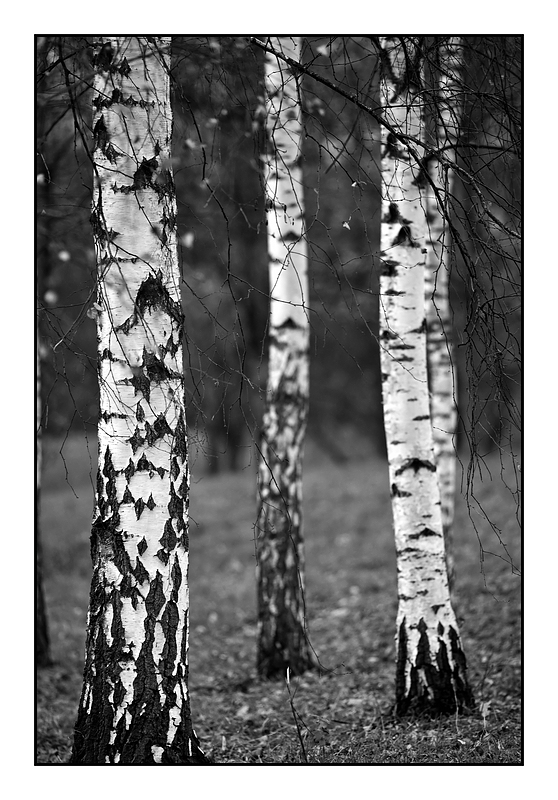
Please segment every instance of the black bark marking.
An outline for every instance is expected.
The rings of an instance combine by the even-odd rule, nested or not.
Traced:
[[[146,440],[149,446],[151,446],[158,440],[163,438],[168,435],[172,435],[173,433],[164,415],[159,415],[152,426],[147,422],[145,426],[146,434]]]
[[[171,372],[164,363],[164,361],[153,353],[149,352],[144,349],[143,356],[143,365],[149,381],[153,383],[160,383],[169,378],[170,377],[179,377]]]
[[[150,397],[150,381],[143,371],[141,367],[132,367],[133,377],[128,379],[128,383],[134,387],[134,395],[141,393],[149,403]]]
[[[139,498],[136,502],[134,506],[135,511],[137,520],[139,520],[146,506],[145,501],[141,498]]]
[[[172,450],[172,454],[178,458],[179,463],[183,464],[187,462],[188,457],[187,438],[187,432],[183,413],[181,409],[176,426]]]
[[[174,180],[171,171],[164,169],[157,176],[154,187],[160,201],[164,198],[174,198],[175,192]]]
[[[131,71],[131,69],[128,62],[126,57],[124,57],[119,67],[117,67],[117,71],[124,77],[128,77]]]
[[[421,530],[415,533],[410,533],[408,539],[418,539],[433,536],[437,537],[443,535],[435,531],[426,527]]]
[[[136,468],[132,460],[130,458],[129,461],[128,466],[124,469],[124,474],[128,483],[129,483],[136,470]]]
[[[100,418],[107,424],[111,419],[128,419],[128,415],[120,413],[111,413],[104,411],[100,414]]]
[[[421,421],[430,419],[430,415],[428,414],[426,415],[420,415],[413,418],[412,417],[412,421]]]
[[[383,260],[383,267],[381,272],[381,276],[387,278],[391,279],[396,277],[398,273],[399,263],[394,261]]]
[[[110,142],[109,142],[107,146],[105,147],[104,152],[105,156],[112,165],[116,165],[118,159],[122,157]]]
[[[144,444],[146,440],[140,433],[138,428],[136,426],[133,436],[125,440],[130,443],[132,447],[132,450],[134,455],[140,447]]]
[[[277,330],[290,329],[298,329],[301,327],[289,316],[279,325],[277,326]]]
[[[408,469],[413,469],[416,474],[419,470],[424,468],[434,472],[436,471],[436,466],[430,462],[416,458],[405,460],[399,469],[395,473],[396,475],[400,475]]]
[[[398,205],[395,203],[389,203],[389,207],[388,210],[382,219],[382,223],[390,224],[394,224],[400,220],[400,214]]]
[[[175,548],[178,540],[171,521],[169,518],[165,523],[163,535],[159,540],[160,543],[166,550],[171,551]]]
[[[135,503],[135,499],[131,493],[128,486],[126,486],[121,503],[121,505],[124,504],[133,504]]]
[[[93,147],[93,151],[100,149],[104,155],[109,139],[108,132],[105,123],[103,115],[101,115],[94,126],[93,133],[94,140]]]
[[[178,560],[176,558],[171,571],[171,579],[173,586],[171,598],[174,602],[178,601],[179,592],[182,584],[182,572]]]
[[[180,466],[176,457],[173,457],[171,460],[170,474],[173,480],[177,479],[179,475],[181,470]]]
[[[170,557],[168,552],[161,548],[157,551],[156,555],[162,563],[166,566],[168,562]]]
[[[143,157],[142,162],[136,171],[133,176],[133,183],[131,189],[136,190],[140,190],[148,187],[152,185],[152,178],[159,165],[157,159],[153,158],[148,160]]]
[[[151,584],[150,589],[146,599],[146,606],[148,613],[152,620],[153,627],[158,616],[165,602],[165,597],[163,589],[163,583],[161,574],[157,571]]]
[[[386,139],[386,143],[384,153],[384,157],[388,157],[391,159],[400,159],[403,151],[395,134],[388,132]]]
[[[399,230],[396,236],[392,242],[392,246],[409,246],[415,248],[421,246],[413,240],[411,228],[409,225],[402,225]]]
[[[143,537],[141,541],[138,543],[137,547],[138,553],[139,553],[141,557],[145,551],[146,551],[148,546],[145,537]]]
[[[391,496],[394,497],[408,497],[412,496],[412,493],[404,491],[399,489],[396,483],[392,483],[391,488]]]
[[[136,564],[132,571],[134,576],[140,585],[144,583],[149,580],[149,574],[140,560],[136,557]],[[140,546],[143,542],[145,545],[140,552],[140,556],[144,552],[147,547],[147,545],[144,538],[138,547],[138,553],[140,550]]]
[[[176,493],[173,486],[171,484],[170,491],[171,496],[168,505],[168,509],[171,519],[176,519],[178,523],[183,522],[184,514],[184,501]]]
[[[105,42],[97,53],[93,55],[92,63],[98,72],[105,72],[110,70],[114,53],[110,42]]]
[[[151,478],[156,471],[162,479],[166,472],[165,468],[161,467],[157,467],[150,461],[149,461],[146,456],[144,452],[136,464],[135,471],[145,471],[149,472]]]
[[[180,302],[172,298],[167,288],[164,286],[162,273],[160,269],[155,276],[150,275],[141,285],[137,291],[134,313],[121,325],[117,327],[116,331],[123,331],[126,335],[134,324],[145,316],[146,311],[154,309],[161,309],[174,321],[177,327],[176,337],[180,340],[182,335],[183,319],[182,307]]]
[[[181,497],[186,501],[188,500],[189,496],[189,482],[187,476],[185,475],[182,480],[180,485],[177,490],[177,494]]]
[[[426,712],[431,714],[454,713],[456,708],[452,671],[449,664],[446,645],[444,641],[438,639],[438,649],[436,655],[435,663],[433,663],[427,625],[422,617],[418,624],[419,638],[415,660],[411,667],[410,678],[410,687],[406,689],[404,677],[405,663],[398,654],[396,688],[397,686],[396,711],[398,715],[403,715],[411,708],[418,713]],[[405,662],[408,655],[405,651]],[[400,629],[400,642],[402,637]]]

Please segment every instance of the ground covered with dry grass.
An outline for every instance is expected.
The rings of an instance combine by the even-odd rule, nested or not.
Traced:
[[[520,764],[522,760],[520,578],[503,558],[505,552],[488,523],[476,512],[472,525],[464,495],[458,497],[455,528],[457,580],[455,604],[477,706],[475,712],[436,719],[413,718],[397,720],[393,715],[396,596],[396,571],[386,465],[379,457],[334,464],[315,447],[309,447],[305,476],[305,526],[307,561],[307,613],[310,639],[324,669],[284,682],[259,681],[255,669],[256,618],[254,573],[255,465],[238,472],[208,476],[201,458],[194,464],[191,494],[191,627],[190,680],[192,713],[196,732],[206,753],[218,764]],[[65,441],[46,440],[40,529],[45,549],[45,582],[54,664],[39,671],[37,679],[37,764],[68,763],[81,686],[90,572],[89,537],[95,468],[95,442],[77,435]],[[478,496],[492,521],[496,523],[516,566],[520,569],[520,542],[514,502],[501,477],[511,485],[515,480],[511,463],[502,472],[498,458],[490,457],[477,485]],[[486,552],[482,559],[479,535]]]

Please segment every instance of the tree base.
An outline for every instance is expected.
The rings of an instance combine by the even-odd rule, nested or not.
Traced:
[[[321,669],[318,660],[314,653],[305,647],[303,652],[294,653],[278,647],[265,649],[260,646],[257,661],[257,671],[259,676],[267,679],[276,680],[285,679],[288,668],[290,676],[298,676],[308,671],[312,670]]]
[[[406,619],[401,623],[399,631],[396,682],[396,699],[395,712],[397,716],[412,714],[434,716],[453,714],[457,711],[474,708],[474,696],[467,682],[466,661],[457,632],[450,626],[445,635],[443,626],[439,625],[437,633],[429,632],[425,622],[422,618],[418,623],[419,641],[414,653],[409,652]],[[410,672],[407,666],[411,663]]]

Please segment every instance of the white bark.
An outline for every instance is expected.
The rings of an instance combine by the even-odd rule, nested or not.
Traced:
[[[452,548],[452,529],[454,516],[456,459],[454,439],[457,425],[456,378],[451,339],[451,314],[449,300],[449,238],[448,225],[449,203],[453,187],[453,172],[442,162],[435,160],[430,163],[429,174],[437,192],[427,183],[426,202],[428,225],[427,238],[428,252],[426,266],[426,297],[427,341],[434,447],[441,497],[442,520],[446,545],[446,554],[450,584],[453,584],[455,570]],[[442,148],[446,159],[455,159],[462,104],[459,78],[462,60],[461,40],[456,36],[441,40],[439,47],[439,71],[435,75],[439,80],[433,106],[435,146]]]
[[[464,657],[460,646],[458,628],[450,600],[446,566],[439,491],[436,473],[429,403],[426,352],[426,326],[424,304],[424,268],[426,256],[426,212],[421,169],[409,148],[383,126],[382,131],[382,211],[381,244],[384,267],[380,285],[380,330],[384,415],[397,557],[399,602],[397,624],[398,657],[396,691],[397,710],[402,714],[412,704],[446,711],[468,700]],[[395,131],[421,140],[424,134],[420,79],[420,51],[411,38],[405,36],[405,48],[399,39],[383,38],[381,95],[384,117]]]
[[[97,318],[100,393],[99,454],[96,502],[92,536],[94,571],[89,612],[86,664],[74,749],[74,763],[187,763],[195,743],[191,728],[187,675],[189,593],[188,588],[188,505],[189,483],[184,400],[182,352],[183,322],[176,240],[176,209],[170,155],[172,120],[169,98],[170,37],[108,37],[97,52],[94,86],[94,154],[95,166],[93,220],[99,280],[97,301],[90,313]]]
[[[270,294],[267,401],[262,427],[261,454],[259,469],[258,552],[257,574],[259,611],[258,662],[260,671],[267,675],[284,674],[287,665],[295,675],[310,665],[311,660],[306,639],[304,612],[304,556],[302,532],[302,464],[309,391],[308,255],[304,221],[303,192],[301,161],[302,127],[300,100],[296,78],[286,63],[267,53],[265,65],[265,100],[268,143],[265,171]],[[276,37],[269,41],[275,49],[294,59],[299,60],[300,37]]]

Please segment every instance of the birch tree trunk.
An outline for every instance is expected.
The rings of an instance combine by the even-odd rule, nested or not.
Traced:
[[[296,79],[287,64],[266,53],[265,70],[265,100],[268,141],[265,175],[270,292],[269,341],[267,399],[262,428],[258,483],[259,500],[257,529],[258,645],[257,663],[259,673],[267,677],[284,676],[288,666],[294,675],[299,674],[314,664],[305,628],[304,587],[304,555],[302,525],[302,476],[303,446],[307,419],[309,391],[309,343],[307,245],[305,238],[301,159],[301,110]],[[269,41],[275,49],[299,60],[300,38],[278,37]]]
[[[450,588],[454,586],[455,570],[452,542],[455,496],[456,456],[454,440],[457,426],[456,379],[452,349],[452,321],[449,300],[449,259],[448,224],[449,202],[453,186],[453,173],[441,162],[433,159],[430,163],[429,175],[438,192],[438,197],[429,183],[426,188],[427,230],[426,288],[425,297],[427,328],[427,348],[434,450],[441,496],[441,508]],[[457,37],[441,39],[438,48],[438,67],[434,75],[438,87],[434,88],[433,121],[435,147],[442,149],[446,159],[455,159],[461,109],[459,82],[462,59],[461,40]]]
[[[384,116],[392,130],[382,127],[382,209],[381,242],[383,265],[380,287],[380,334],[383,401],[397,560],[399,603],[397,621],[396,711],[402,715],[409,709],[434,712],[451,712],[473,702],[467,681],[466,663],[450,598],[445,557],[439,490],[434,457],[427,377],[424,271],[426,256],[426,220],[423,178],[409,148],[394,135],[394,131],[421,140],[424,134],[421,89],[421,41],[391,37],[381,39],[382,52],[381,98]]]
[[[170,155],[172,120],[169,98],[169,65],[170,37],[102,37],[94,58],[94,196],[92,217],[98,269],[98,297],[90,313],[97,318],[100,405],[97,488],[91,543],[93,564],[83,688],[80,702],[71,763],[140,765],[206,763],[192,728],[188,690],[189,554],[188,529],[189,474],[184,402],[182,350],[183,319],[176,240],[176,205]]]

